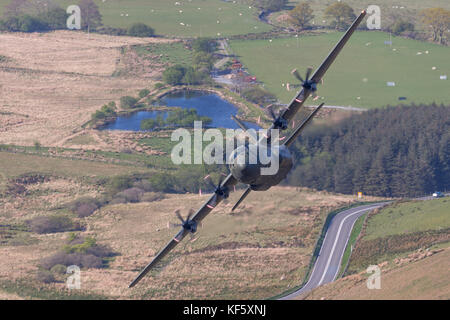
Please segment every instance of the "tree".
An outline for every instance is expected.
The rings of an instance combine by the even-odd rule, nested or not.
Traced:
[[[68,16],[68,15],[65,10],[59,7],[55,7],[41,13],[37,16],[41,21],[45,22],[50,30],[65,29],[66,27],[66,23]]]
[[[128,109],[135,108],[138,102],[138,99],[135,98],[130,96],[124,96],[120,98],[120,102],[122,110],[123,109]]]
[[[282,10],[288,1],[286,0],[254,0],[253,3],[254,6],[264,11],[274,12]]]
[[[403,20],[398,20],[397,23],[396,21],[392,27],[392,31],[395,35],[399,35],[404,32],[409,31],[414,31],[414,24]]]
[[[154,34],[154,29],[147,25],[143,23],[133,23],[128,30],[128,34],[129,36],[140,37],[152,37]]]
[[[81,13],[81,25],[82,29],[87,30],[94,30],[98,27],[102,25],[102,17],[99,11],[99,9],[97,5],[92,1],[94,0],[80,0],[79,5]]]
[[[430,9],[425,9],[421,11],[422,19],[423,23],[430,26],[432,31],[432,41],[437,42],[441,44],[445,44],[446,40],[446,35],[450,27],[450,11],[442,8],[428,8]]]
[[[165,82],[171,85],[177,85],[182,84],[182,80],[185,74],[185,68],[181,65],[176,65],[166,69],[163,73],[163,78]]]
[[[292,25],[299,31],[304,29],[308,26],[310,21],[314,18],[313,11],[308,3],[304,2],[300,3],[293,9],[289,12],[289,20]]]
[[[325,16],[334,20],[330,25],[336,29],[340,30],[344,30],[349,27],[352,22],[356,17],[352,8],[347,4],[343,2],[337,2],[332,4],[326,8],[325,12]]]
[[[28,15],[24,15],[19,17],[19,26],[20,26],[18,31],[25,32],[34,32],[45,31],[49,29],[48,25],[46,23],[39,19],[35,17]]]
[[[5,6],[4,11],[4,18],[8,18],[17,17],[22,14],[23,14],[23,10],[27,3],[27,0],[11,0],[9,4]]]
[[[199,52],[195,54],[194,53],[193,62],[194,65],[197,69],[206,68],[208,71],[212,69],[214,61],[214,57],[209,53],[203,52]]]
[[[187,84],[188,85],[193,85],[200,84],[202,79],[202,75],[192,67],[187,67],[185,71],[185,73],[183,79],[182,78],[183,83]]]
[[[208,38],[198,38],[193,40],[192,44],[192,48],[194,51],[199,52],[211,53],[215,51],[217,47],[217,43],[215,40]]]

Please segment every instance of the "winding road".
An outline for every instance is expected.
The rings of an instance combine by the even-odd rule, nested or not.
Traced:
[[[372,210],[384,206],[390,202],[379,203],[360,206],[343,211],[337,214],[332,220],[327,231],[319,254],[307,283],[300,289],[279,299],[282,300],[289,300],[309,291],[321,285],[334,281],[337,276],[345,249],[355,222],[359,217]]]

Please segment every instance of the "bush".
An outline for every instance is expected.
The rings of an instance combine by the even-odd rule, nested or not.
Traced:
[[[257,104],[263,105],[269,102],[272,102],[276,100],[276,97],[272,94],[263,89],[262,89],[258,87],[254,87],[244,91],[242,94],[244,98],[248,100]]]
[[[414,24],[406,21],[400,20],[399,19],[392,27],[392,31],[395,35],[399,35],[404,32],[413,32],[414,30]]]
[[[100,201],[96,200],[95,198],[87,197],[82,197],[84,198],[79,198],[69,205],[69,209],[79,217],[82,218],[89,216],[96,210],[101,207],[101,205]]]
[[[144,191],[138,188],[135,187],[124,190],[122,193],[124,194],[125,198],[128,202],[139,202],[140,199],[144,192]]]
[[[128,29],[110,27],[108,26],[101,26],[96,29],[96,32],[100,34],[103,34],[117,36],[123,36],[128,34]]]
[[[67,267],[61,264],[55,264],[50,270],[51,273],[56,274],[61,274],[61,275],[66,273],[67,269]]]
[[[27,190],[26,187],[21,184],[15,183],[8,184],[6,193],[8,194],[16,196],[19,195],[26,194]]]
[[[92,120],[98,120],[107,118],[111,117],[115,117],[117,114],[116,109],[117,111],[117,108],[115,102],[111,102],[106,105],[103,105],[100,110],[98,110],[94,113],[91,115]]]
[[[143,195],[144,191],[138,188],[134,187],[125,190],[116,194],[115,199],[113,200],[120,199],[116,201],[115,200],[114,204],[118,203],[135,202],[139,202],[142,195]]]
[[[132,187],[132,178],[125,176],[116,176],[111,178],[107,186],[108,189],[111,194],[115,194],[128,188]]]
[[[39,216],[27,221],[27,223],[32,232],[35,232],[39,234],[52,233],[71,231],[78,231],[83,229],[79,224],[72,221],[69,217],[63,216]]]
[[[36,280],[47,284],[52,283],[56,281],[54,276],[50,271],[46,270],[39,270],[36,274]]]
[[[46,258],[41,261],[41,266],[47,270],[51,269],[54,265],[63,265],[67,267],[73,265],[79,266],[81,268],[100,268],[104,267],[102,258],[95,256],[91,254],[73,253],[59,252],[47,258]]]
[[[0,30],[8,31],[13,32],[38,32],[45,31],[49,30],[49,26],[45,22],[38,18],[28,15],[22,15],[20,16],[7,18],[7,19],[0,22]]]
[[[147,25],[143,23],[135,23],[131,25],[128,30],[128,34],[129,36],[140,37],[150,37],[154,36],[154,29]]]
[[[164,87],[166,85],[163,83],[159,82],[155,84],[154,87],[155,89],[159,89]]]
[[[192,47],[194,51],[198,52],[202,52],[211,53],[215,51],[217,47],[217,43],[215,40],[207,38],[198,38],[192,41]]]
[[[127,203],[127,201],[123,195],[119,194],[117,194],[110,202],[110,204],[114,205],[115,204],[123,204]]]
[[[117,254],[107,246],[103,245],[98,245],[94,239],[89,237],[85,238],[73,235],[69,240],[69,243],[64,246],[63,250],[49,257],[42,259],[40,265],[47,270],[58,271],[62,271],[62,268],[72,265],[76,265],[82,268],[101,268],[105,267],[104,258],[112,257]]]
[[[182,80],[185,74],[185,68],[181,65],[176,65],[168,68],[163,72],[163,78],[166,83],[172,85],[177,85],[182,84]]]
[[[143,89],[139,91],[139,94],[138,94],[141,99],[147,96],[150,92],[151,91],[147,89]]]
[[[161,200],[165,198],[165,196],[163,193],[157,192],[147,192],[142,195],[141,200],[143,202],[152,202]]]
[[[49,30],[67,29],[67,25],[66,22],[69,15],[67,14],[65,10],[59,7],[55,7],[48,10],[44,11],[37,16],[38,19],[47,26]]]
[[[123,96],[125,97],[121,97],[120,100],[121,107],[124,109],[130,109],[135,108],[137,107],[138,99],[135,98],[130,96]]]
[[[154,191],[151,183],[147,180],[141,180],[133,183],[133,187],[139,188],[140,189],[146,192]]]

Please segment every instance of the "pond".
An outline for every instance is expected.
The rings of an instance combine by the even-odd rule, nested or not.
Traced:
[[[237,107],[229,102],[212,93],[196,91],[181,91],[164,96],[160,101],[159,105],[172,107],[191,108],[196,109],[199,116],[206,116],[212,119],[211,127],[237,129],[238,125],[231,119],[231,115],[236,115],[238,111]],[[165,119],[167,112],[163,111],[139,111],[128,115],[119,117],[114,121],[104,126],[101,130],[118,130],[141,131],[140,126],[142,120],[156,117],[162,114]],[[253,123],[244,122],[250,128],[259,129],[259,126]]]

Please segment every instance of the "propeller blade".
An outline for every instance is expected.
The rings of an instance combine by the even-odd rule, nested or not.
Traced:
[[[190,209],[188,214],[186,218],[186,221],[189,221],[191,217],[194,213],[194,210],[192,209]]]
[[[180,213],[180,210],[176,210],[175,213],[178,218],[182,223],[183,225],[185,222],[182,217]]]
[[[303,78],[302,78],[297,69],[293,69],[291,72],[295,78],[297,78],[299,81],[304,82]]]
[[[277,118],[274,111],[273,110],[273,104],[271,104],[265,108],[268,110],[269,114],[274,121]]]
[[[313,71],[313,69],[310,65],[310,67],[308,67],[306,73],[306,77],[305,75],[306,79],[305,82],[306,82],[308,81],[312,71]]]
[[[178,227],[182,227],[182,224],[176,224],[168,222],[167,225],[168,229],[172,229]]]

